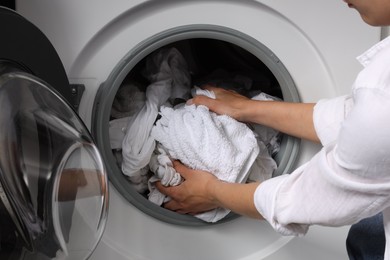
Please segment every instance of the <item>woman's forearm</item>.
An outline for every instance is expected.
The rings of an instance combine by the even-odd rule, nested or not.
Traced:
[[[191,169],[185,166],[178,161],[173,162],[175,170],[181,174],[185,181],[177,186],[164,186],[158,181],[155,186],[164,194],[170,197],[170,201],[164,204],[165,208],[175,211],[179,213],[195,215],[204,212],[220,207],[229,209],[239,214],[258,219],[262,218],[254,204],[254,192],[260,183],[251,183],[245,184],[233,183],[229,183],[219,180],[212,174],[204,171]]]
[[[223,208],[227,208],[238,214],[254,218],[260,219],[262,217],[257,210],[254,203],[254,193],[256,189],[259,185],[259,183],[251,183],[245,184],[233,183],[229,183],[218,180],[212,183],[212,186],[208,189],[210,198],[212,198],[218,206]]]
[[[313,113],[314,103],[297,103],[274,101],[266,101],[252,100],[237,93],[227,90],[210,86],[205,87],[205,88],[215,93],[216,97],[217,98],[213,99],[203,96],[196,96],[188,102],[189,104],[204,105],[218,114],[226,114],[240,121],[256,123],[273,128],[279,131],[296,137],[318,142],[319,140],[314,128],[313,117]]]
[[[295,103],[272,101],[264,101],[248,100],[243,105],[241,112],[240,119],[246,122],[251,122],[261,124],[273,128],[286,134],[316,142],[320,142],[314,128],[313,119],[313,113],[314,103]]]

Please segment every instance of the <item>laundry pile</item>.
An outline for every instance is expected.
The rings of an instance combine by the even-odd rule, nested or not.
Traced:
[[[141,193],[145,192],[148,188],[149,170],[149,162],[156,145],[155,139],[150,136],[151,130],[158,116],[159,108],[164,104],[169,106],[171,102],[177,99],[186,100],[190,95],[190,77],[186,62],[176,48],[160,51],[147,60],[145,77],[152,83],[147,87],[143,97],[141,87],[131,86],[133,90],[123,91],[127,94],[131,94],[137,99],[130,101],[135,101],[134,106],[126,112],[126,116],[110,121],[110,140],[112,149],[121,150],[121,156],[117,156],[121,162],[122,172],[129,177],[129,179],[136,190]],[[116,106],[116,110],[123,111],[124,102],[117,102],[123,105]],[[123,95],[118,98],[124,100]]]
[[[262,181],[271,177],[277,166],[271,155],[279,151],[279,133],[275,130],[258,125],[247,125],[225,115],[218,115],[210,111],[204,106],[186,105],[185,101],[192,95],[205,95],[211,98],[215,98],[215,93],[193,87],[191,83],[191,76],[184,58],[178,50],[174,48],[160,50],[147,59],[145,67],[145,75],[151,83],[147,86],[145,91],[135,84],[129,87],[119,89],[116,102],[113,106],[112,116],[117,119],[110,121],[110,140],[112,149],[118,157],[122,170],[137,191],[141,193],[147,193],[150,201],[159,205],[170,200],[155,188],[154,183],[158,181],[167,186],[179,185],[182,181],[181,177],[172,166],[172,160],[179,160],[190,168],[208,171],[216,175],[219,179],[230,182]],[[228,214],[229,210],[220,208],[195,216],[208,222],[216,222]],[[273,100],[277,99],[261,92],[252,97],[259,100]],[[250,79],[245,79],[246,85],[250,88]],[[117,115],[118,110],[123,111],[122,116]],[[131,107],[123,100],[127,100],[132,103]]]

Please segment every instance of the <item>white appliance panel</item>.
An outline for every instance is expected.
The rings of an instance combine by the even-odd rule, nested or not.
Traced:
[[[242,33],[243,37],[253,39],[267,46],[287,69],[296,84],[301,100],[305,102],[314,102],[320,99],[347,93],[360,67],[354,58],[380,39],[380,29],[367,26],[354,11],[348,9],[341,0],[319,1],[299,0],[290,2],[278,0],[270,1],[142,1],[66,0],[41,0],[37,1],[17,1],[17,10],[37,25],[49,38],[59,53],[71,82],[85,84],[86,90],[80,105],[80,115],[89,127],[92,123],[93,106],[98,89],[127,56],[135,49],[144,47],[145,42],[168,30],[195,25],[208,25],[228,28]],[[346,259],[345,240],[348,227],[338,228],[312,227],[307,236],[303,238],[282,237],[273,231],[267,223],[242,217],[223,224],[197,228],[164,223],[141,212],[126,200],[111,185],[110,194],[110,209],[106,231],[103,238],[91,259],[95,260],[114,259],[118,260],[139,259],[290,259]],[[306,142],[302,142],[296,167],[309,159],[320,147]],[[170,39],[155,43],[155,48],[168,43]]]

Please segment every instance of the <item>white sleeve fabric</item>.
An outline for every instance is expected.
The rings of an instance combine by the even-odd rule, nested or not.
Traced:
[[[337,138],[340,131],[341,124],[344,120],[347,115],[350,111],[353,105],[353,98],[349,95],[347,96],[343,96],[331,99],[327,99],[321,100],[315,105],[313,113],[313,121],[316,132],[320,140],[322,145],[325,146],[335,141]]]
[[[354,105],[347,118],[343,119],[341,115],[337,115],[337,111],[345,111],[345,102],[350,102],[347,97],[322,102],[317,106],[314,121],[318,123],[316,128],[321,134],[321,140],[326,146],[306,164],[297,169],[293,173],[277,177],[260,184],[255,193],[255,205],[257,209],[275,230],[285,235],[302,235],[306,233],[310,225],[315,224],[330,226],[340,226],[355,223],[361,219],[375,214],[390,206],[390,140],[389,136],[390,130],[389,118],[390,110],[389,94],[378,91],[359,89],[354,96]],[[326,113],[335,113],[337,120],[327,121],[329,117]],[[321,107],[325,105],[329,108]]]

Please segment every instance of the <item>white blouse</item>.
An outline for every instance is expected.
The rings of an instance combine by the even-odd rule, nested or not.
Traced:
[[[307,232],[309,225],[316,224],[330,226],[339,226],[352,224],[383,211],[385,230],[387,241],[385,259],[390,259],[390,36],[374,46],[358,58],[364,68],[358,76],[354,84],[351,95],[320,101],[315,105],[313,117],[315,128],[323,147],[310,161],[290,174],[283,175],[264,182],[258,187],[255,193],[255,206],[262,215],[273,227],[277,231],[285,235],[303,235]]]

